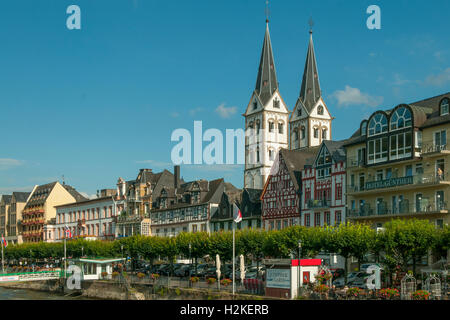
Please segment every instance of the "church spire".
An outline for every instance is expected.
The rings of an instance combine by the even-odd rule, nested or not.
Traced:
[[[312,111],[311,110],[317,102],[321,96],[321,92],[314,49],[313,41],[312,36],[312,20],[310,20],[310,37],[306,60],[303,76],[300,94],[300,99],[308,111]]]
[[[266,104],[272,96],[274,92],[278,89],[278,85],[271,42],[270,38],[268,18],[266,20],[266,30],[263,45],[259,68],[256,84],[255,91],[258,95],[262,103]]]

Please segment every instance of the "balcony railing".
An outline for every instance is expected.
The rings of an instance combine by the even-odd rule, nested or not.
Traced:
[[[311,200],[311,199],[306,202],[307,209],[308,207],[309,209],[316,208],[321,208],[330,207],[331,205],[331,200],[322,199],[320,200]]]
[[[366,162],[364,158],[360,158],[356,157],[354,158],[347,158],[347,165],[346,163],[347,168],[351,168],[364,167],[366,164]]]
[[[449,147],[446,143],[444,144],[429,143],[427,144],[423,144],[421,149],[422,155],[427,155],[435,153],[441,153],[444,151],[450,151]]]
[[[366,205],[363,207],[356,209],[349,210],[349,217],[361,217],[376,216],[393,215],[416,214],[431,213],[448,212],[447,202],[441,201],[441,202],[422,204],[417,204],[414,206],[410,206],[408,200],[404,200],[402,204],[401,202],[397,207],[387,206],[386,202],[379,203],[375,208],[371,208],[370,205]]]

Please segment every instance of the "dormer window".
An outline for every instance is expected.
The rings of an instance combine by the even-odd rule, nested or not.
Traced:
[[[258,106],[256,101],[254,101],[253,104],[253,108],[254,110],[257,109],[257,105]]]
[[[440,114],[441,116],[448,115],[449,113],[449,109],[450,99],[446,98],[445,98],[441,101],[440,108]]]
[[[324,113],[324,111],[323,106],[319,106],[317,110],[318,115],[323,115]]]
[[[277,99],[276,98],[273,102],[273,107],[276,108],[280,108],[280,101]]]
[[[266,80],[264,80],[263,85],[263,87],[266,87],[268,85],[268,81]]]
[[[297,116],[300,116],[298,117],[302,116],[302,109],[299,107],[297,110]]]

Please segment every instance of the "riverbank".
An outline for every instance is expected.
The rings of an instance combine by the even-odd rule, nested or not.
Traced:
[[[0,288],[16,289],[31,290],[63,295],[79,295],[79,298],[109,300],[233,300],[233,295],[229,292],[219,292],[205,289],[187,288],[181,288],[153,287],[152,285],[136,284],[129,288],[112,281],[103,280],[87,281],[82,282],[81,286],[81,290],[74,290],[62,289],[59,280],[46,280],[44,281],[14,282],[6,283],[0,283]],[[235,300],[265,300],[270,298],[262,296],[235,294]]]

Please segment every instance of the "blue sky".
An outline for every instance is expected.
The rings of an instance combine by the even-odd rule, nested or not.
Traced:
[[[59,0],[31,1],[16,0],[0,2],[0,194],[31,189],[33,185],[58,180],[64,175],[67,183],[92,196],[97,189],[114,187],[119,176],[128,179],[134,178],[139,168],[171,169],[170,152],[175,143],[170,141],[172,130],[179,128],[193,129],[193,120],[202,120],[204,128],[232,129],[244,127],[243,113],[254,88],[265,27],[265,0],[241,0],[215,1],[207,0],[161,1],[127,0],[115,1]],[[290,1],[272,0],[271,4],[270,29],[281,94],[291,111],[299,93],[308,40],[308,21],[311,15],[314,20],[314,41],[323,96],[333,116],[333,139],[347,139],[355,130],[362,119],[378,109],[383,109],[448,92],[450,83],[449,1],[398,0],[394,1]],[[183,165],[181,173],[185,180],[200,178],[212,179],[222,177],[239,187],[243,185],[243,166],[230,167],[216,166],[191,167]],[[366,7],[375,3],[381,7],[381,30],[369,30],[366,26]],[[76,3],[81,9],[81,30],[67,30],[66,25],[66,7]]]

